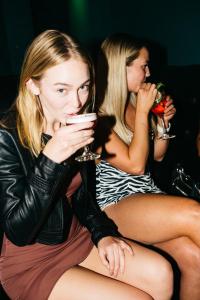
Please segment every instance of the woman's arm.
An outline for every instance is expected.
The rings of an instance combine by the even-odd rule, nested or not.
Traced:
[[[154,84],[145,84],[144,87],[139,90],[137,97],[137,102],[135,116],[132,121],[132,128],[130,117],[128,123],[129,127],[134,130],[134,134],[132,139],[130,145],[128,145],[122,141],[118,135],[114,132],[110,135],[109,140],[105,146],[106,151],[111,155],[107,159],[112,165],[128,173],[136,175],[140,175],[144,173],[149,153],[149,134],[148,115],[151,107],[155,98],[157,91]]]
[[[82,224],[86,226],[90,232],[92,240],[97,247],[99,252],[100,257],[102,262],[109,271],[111,275],[117,276],[119,272],[123,273],[125,268],[125,264],[124,251],[128,251],[132,256],[133,251],[126,241],[121,238],[116,226],[114,222],[110,219],[109,219],[105,213],[101,211],[95,199],[96,193],[95,170],[95,165],[93,161],[85,163],[81,163],[81,172],[83,183],[81,187],[73,196],[72,201],[72,206],[74,211]]]
[[[14,243],[20,246],[28,244],[33,240],[36,234],[43,224],[46,219],[46,217],[51,210],[51,206],[55,199],[55,195],[59,189],[59,185],[63,175],[67,170],[68,167],[55,163],[41,153],[38,157],[33,160],[30,155],[29,151],[19,146],[17,140],[7,130],[1,130],[0,133],[0,194],[0,209],[2,222],[4,231],[9,239]],[[33,165],[30,167],[30,162]]]
[[[91,162],[81,163],[80,168],[81,175],[82,179],[82,185],[75,193],[72,197],[72,206],[75,213],[82,224],[88,228],[91,233],[91,238],[96,246],[100,240],[104,237],[110,236],[117,237],[119,236],[119,232],[118,232],[116,224],[112,220],[108,218],[106,214],[100,210],[96,200],[96,178],[95,180],[96,172],[96,167],[94,161],[89,161]]]
[[[67,160],[79,149],[84,146],[93,141],[92,135],[94,131],[91,129],[92,123],[88,122],[84,124],[76,124],[55,128],[53,136],[47,143],[44,148],[42,153],[37,157],[33,158],[28,150],[22,147],[15,130],[10,131],[2,129],[0,131],[0,190],[1,194],[0,203],[0,209],[4,230],[9,239],[14,243],[18,245],[26,245],[33,241],[44,224],[52,210],[53,205],[60,195],[62,188],[62,181],[64,176],[66,181],[70,180],[73,173],[71,167]]]

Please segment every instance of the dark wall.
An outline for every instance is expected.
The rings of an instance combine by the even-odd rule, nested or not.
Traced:
[[[165,2],[158,0],[148,1],[150,0],[138,1],[126,0],[122,1],[108,0],[103,0],[99,1],[89,1],[90,25],[87,38],[102,38],[111,33],[117,31],[123,31],[132,33],[136,35],[145,37],[159,43],[166,48],[168,55],[168,63],[171,65],[181,65],[200,64],[200,57],[199,53],[200,45],[199,37],[200,33],[200,2],[197,0],[186,1],[178,0],[170,0]],[[76,33],[81,37],[81,31]]]
[[[0,69],[1,75],[18,73],[25,48],[34,35],[47,28],[57,28],[68,32],[75,35],[81,40],[89,45],[94,41],[98,41],[113,32],[122,31],[133,33],[134,35],[147,38],[159,44],[166,49],[168,62],[169,65],[187,65],[200,64],[200,57],[199,53],[200,47],[200,1],[196,0],[184,1],[178,0],[165,2],[158,0],[149,1],[149,0],[140,1],[126,0],[122,1],[108,0],[95,1],[91,0],[55,0],[24,0],[14,1],[0,0],[0,41],[1,47],[0,52],[1,56]]]

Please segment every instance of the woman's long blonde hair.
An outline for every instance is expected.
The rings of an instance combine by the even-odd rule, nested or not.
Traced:
[[[47,30],[35,38],[27,50],[22,66],[19,85],[18,95],[13,106],[16,112],[17,131],[22,145],[30,150],[34,155],[38,155],[42,148],[41,137],[44,127],[45,119],[42,108],[40,103],[39,96],[35,95],[28,89],[26,84],[29,79],[40,80],[46,70],[71,58],[79,59],[85,62],[88,66],[90,74],[91,83],[91,92],[89,97],[92,97],[93,90],[94,74],[93,65],[89,56],[74,39],[66,34],[56,30]]]
[[[114,131],[118,134],[123,141],[128,144],[130,143],[131,131],[127,127],[125,121],[125,111],[128,99],[134,104],[135,100],[135,95],[128,92],[127,81],[127,74],[126,67],[132,63],[139,55],[140,50],[144,47],[139,41],[135,41],[132,37],[126,34],[116,34],[111,36],[104,40],[101,47],[101,52],[99,57],[97,73],[97,95],[99,106],[99,110],[100,114],[104,115],[115,116],[116,122],[114,127]]]

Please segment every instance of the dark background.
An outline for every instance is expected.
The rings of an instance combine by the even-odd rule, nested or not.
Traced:
[[[181,162],[188,173],[192,175],[195,179],[199,179],[199,161],[197,157],[195,142],[200,116],[200,94],[199,90],[200,68],[200,0],[185,1],[177,0],[162,1],[158,0],[151,1],[147,0],[140,1],[128,0],[119,1],[113,0],[13,0],[0,0],[0,114],[10,106],[16,95],[18,76],[25,49],[30,42],[37,34],[46,29],[55,28],[76,36],[89,50],[95,60],[101,41],[110,34],[116,32],[125,32],[130,33],[137,37],[148,39],[150,44],[152,81],[162,81],[166,84],[168,92],[172,95],[177,109],[177,113],[173,122],[173,131],[176,135],[176,139],[172,140],[166,157],[163,162],[154,165],[154,174],[158,183],[164,189],[170,192],[170,175],[177,162]]]
[[[195,140],[198,128],[200,105],[199,80],[200,68],[200,1],[196,0],[185,1],[177,0],[172,1],[148,0],[141,1],[127,0],[122,1],[108,0],[39,0],[21,0],[15,1],[0,0],[0,113],[8,108],[15,97],[18,76],[25,49],[30,42],[37,34],[46,29],[55,28],[76,36],[89,50],[95,60],[99,45],[104,38],[113,32],[125,32],[130,33],[137,37],[144,38],[150,42],[152,81],[163,81],[174,100],[177,109],[177,113],[173,123],[173,130],[177,136],[171,143],[168,153],[164,161],[156,167],[156,175],[161,186],[165,188],[169,181],[166,177],[170,175],[171,170],[177,161],[183,163],[187,171],[197,178],[199,174],[196,162],[196,151]]]

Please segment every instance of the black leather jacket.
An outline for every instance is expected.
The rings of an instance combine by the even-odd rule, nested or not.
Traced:
[[[37,157],[33,157],[29,151],[21,146],[16,130],[9,130],[0,128],[0,213],[3,229],[7,237],[16,245],[22,246],[36,242],[47,244],[56,244],[66,241],[71,224],[73,214],[75,213],[82,224],[87,227],[91,234],[93,241],[96,245],[101,238],[109,235],[114,236],[119,236],[115,225],[98,207],[93,200],[92,194],[87,190],[87,167],[88,163],[81,163],[77,164],[68,160],[61,164],[57,164],[48,158],[42,153]],[[65,195],[67,187],[70,183],[73,176],[79,167],[83,181],[80,187],[74,195],[71,207],[67,200]]]

